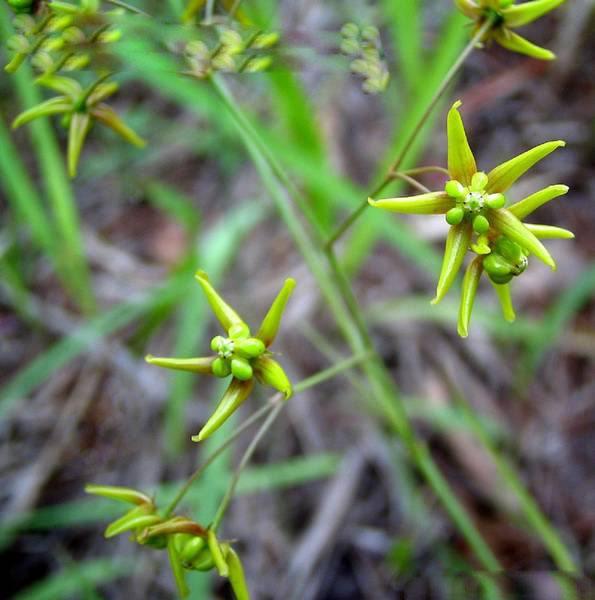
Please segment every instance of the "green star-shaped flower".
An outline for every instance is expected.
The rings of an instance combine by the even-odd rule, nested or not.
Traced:
[[[488,19],[492,19],[493,24],[482,41],[493,40],[509,50],[543,60],[551,60],[556,57],[551,51],[536,45],[511,30],[513,29],[528,24],[561,5],[566,0],[534,0],[517,5],[514,0],[455,0],[455,4],[463,14],[474,20],[476,32]]]
[[[222,378],[232,375],[232,380],[215,411],[193,441],[201,441],[216,431],[245,400],[252,390],[255,378],[260,382],[282,392],[287,400],[292,395],[292,387],[290,381],[279,363],[272,358],[272,353],[267,350],[275,339],[286,304],[295,286],[295,280],[287,279],[279,293],[273,302],[256,335],[252,336],[248,326],[233,309],[227,304],[210,283],[206,274],[200,270],[195,276],[200,284],[215,315],[227,333],[227,336],[215,336],[211,342],[211,348],[215,354],[207,357],[184,359],[154,357],[149,354],[146,358],[147,362],[161,367],[212,375]]]
[[[94,122],[99,122],[110,128],[131,144],[142,148],[146,142],[124,123],[113,109],[102,101],[117,91],[118,85],[112,82],[104,83],[102,78],[98,80],[85,89],[74,79],[61,76],[51,75],[38,78],[38,83],[62,94],[43,102],[23,112],[14,119],[12,126],[16,128],[33,120],[40,117],[60,114],[64,116],[63,124],[68,128],[68,143],[67,160],[69,175],[75,178],[79,159],[85,139]]]
[[[523,219],[541,205],[568,192],[568,187],[560,184],[547,187],[506,208],[505,192],[530,168],[557,148],[566,145],[563,141],[546,142],[505,162],[486,173],[478,171],[474,156],[469,146],[463,123],[458,109],[462,102],[456,101],[447,116],[448,168],[451,179],[446,182],[444,190],[414,196],[368,201],[372,206],[395,212],[414,214],[445,214],[450,227],[447,239],[442,267],[433,303],[438,303],[445,295],[453,283],[469,248],[479,256],[473,263],[475,280],[467,271],[466,280],[475,282],[475,290],[484,267],[494,284],[506,286],[512,277],[519,275],[526,266],[527,258],[531,253],[555,270],[555,262],[539,239],[544,238],[573,238],[572,232],[555,227],[521,223]],[[510,293],[507,287],[498,291],[507,319],[512,314],[508,300],[505,309],[504,294]],[[466,318],[460,319],[459,333],[466,338],[469,312]],[[475,296],[470,287],[467,299]],[[510,250],[512,243],[518,250]],[[483,258],[493,254],[488,260]]]

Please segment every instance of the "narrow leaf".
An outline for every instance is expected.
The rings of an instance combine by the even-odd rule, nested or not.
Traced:
[[[453,104],[448,114],[447,121],[448,161],[448,170],[452,178],[466,186],[470,184],[472,177],[477,171],[475,159],[468,142],[463,122],[458,109],[463,103],[459,100]]]
[[[569,190],[568,186],[561,184],[552,185],[540,190],[518,202],[508,207],[509,211],[520,220],[522,220],[538,208],[553,199],[566,194]]]
[[[518,27],[530,23],[561,5],[566,0],[535,0],[512,6],[500,10],[505,22],[506,26],[511,27]]]
[[[536,256],[555,271],[556,267],[555,262],[545,247],[530,230],[523,225],[515,216],[506,209],[491,210],[489,219],[492,226],[504,235],[517,243],[528,251]]]
[[[469,246],[472,234],[472,225],[467,222],[463,222],[458,225],[451,226],[448,233],[442,266],[435,297],[432,301],[432,304],[437,304],[442,300],[455,280]]]
[[[536,45],[505,27],[501,27],[494,30],[493,37],[500,45],[509,50],[541,60],[555,60],[555,54],[549,50]]]
[[[368,199],[369,204],[374,207],[394,212],[406,214],[444,214],[454,206],[454,200],[447,195],[446,192],[441,191],[406,197],[384,199],[378,200]]]
[[[209,304],[213,312],[223,328],[227,331],[234,325],[246,325],[233,308],[227,304],[210,283],[207,275],[203,271],[199,271],[194,275],[201,286]]]
[[[460,336],[464,338],[468,337],[468,330],[474,302],[480,278],[483,271],[483,256],[478,256],[468,265],[463,282],[460,306],[458,320],[458,332]]]
[[[296,284],[295,279],[289,278],[285,280],[282,288],[275,299],[266,315],[256,336],[268,347],[272,344],[277,334],[282,316],[289,298],[294,290]]]
[[[565,146],[565,142],[559,140],[544,143],[525,152],[494,168],[488,175],[487,193],[502,193],[509,189],[515,181],[534,165],[559,147]]]

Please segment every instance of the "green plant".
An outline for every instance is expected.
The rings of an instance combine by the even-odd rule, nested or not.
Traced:
[[[328,201],[328,176],[322,170],[305,190],[295,183],[273,141],[268,140],[257,120],[245,112],[220,75],[266,71],[272,64],[270,50],[278,44],[280,34],[259,24],[258,11],[242,10],[239,2],[190,1],[179,18],[187,24],[185,30],[171,32],[172,40],[160,31],[158,19],[122,2],[96,2],[8,2],[18,13],[14,23],[17,34],[8,42],[12,55],[5,70],[15,73],[29,58],[39,74],[34,83],[61,94],[22,112],[14,121],[15,128],[45,116],[61,115],[68,130],[67,166],[74,178],[88,130],[95,121],[106,125],[132,144],[141,147],[145,142],[102,101],[116,92],[118,84],[105,81],[130,67],[118,45],[141,28],[153,35],[167,69],[154,73],[151,62],[143,63],[143,41],[138,41],[137,68],[144,78],[154,77],[169,94],[208,104],[211,114],[222,111],[246,148],[278,212],[309,268],[351,356],[293,386],[270,348],[277,334],[283,312],[296,283],[287,278],[256,334],[216,290],[202,270],[195,274],[207,301],[225,333],[211,339],[212,356],[193,358],[145,357],[151,365],[232,380],[213,413],[192,441],[201,442],[219,430],[248,398],[256,380],[276,390],[275,396],[232,433],[203,465],[192,474],[169,505],[161,509],[150,496],[129,488],[89,485],[86,492],[134,505],[129,511],[106,528],[106,538],[127,532],[138,545],[166,550],[180,597],[189,595],[184,572],[214,570],[229,580],[238,599],[249,598],[241,563],[231,543],[217,539],[217,532],[236,490],[240,477],[260,442],[291,396],[328,378],[357,369],[365,379],[373,411],[384,427],[401,440],[414,467],[421,473],[468,544],[479,566],[489,572],[501,571],[501,562],[436,464],[430,450],[414,428],[404,400],[374,344],[371,329],[333,245],[360,217],[369,205],[399,213],[444,214],[450,226],[434,303],[441,301],[455,282],[468,251],[474,255],[464,276],[458,320],[459,335],[466,337],[480,276],[485,271],[494,287],[507,320],[514,320],[509,283],[524,272],[531,253],[554,269],[555,263],[540,239],[574,237],[569,231],[557,227],[523,223],[524,218],[546,202],[568,192],[566,185],[552,185],[510,205],[505,196],[512,184],[534,164],[565,143],[550,141],[507,161],[486,174],[477,170],[456,102],[447,114],[448,168],[429,166],[401,169],[433,111],[469,53],[491,38],[505,47],[537,58],[552,59],[551,53],[530,44],[509,30],[534,20],[563,2],[538,0],[529,3],[456,1],[461,11],[476,22],[470,43],[461,51],[402,144],[402,149],[370,196],[376,199],[390,184],[402,180],[422,190],[422,195],[360,201],[359,207],[330,235],[325,207],[311,204],[309,195]],[[210,523],[203,527],[196,520],[173,513],[209,465],[237,436],[261,418],[266,418],[243,455]],[[363,89],[371,93],[387,92],[389,73],[377,28],[344,25],[341,50],[352,58],[351,70],[364,78]],[[502,470],[513,492],[522,499],[522,509],[561,570],[572,572],[579,570],[571,554],[507,463]],[[181,275],[155,297],[168,296],[164,301],[146,302],[166,312],[183,297],[193,264],[180,267]],[[153,188],[154,196],[192,230],[185,201],[161,188]],[[125,307],[91,323],[90,329],[108,333],[114,320],[127,322],[129,312],[145,315],[145,307]],[[290,114],[300,102],[297,82],[284,81],[276,99]],[[298,155],[317,143],[307,119],[290,133],[300,141],[292,145]],[[448,176],[443,190],[430,192],[416,177],[430,171]],[[76,339],[57,348],[51,359],[57,364],[79,351]],[[6,397],[11,400],[32,381],[23,376]],[[193,325],[190,318],[181,320],[178,340],[185,347],[186,327]],[[52,245],[43,229],[36,233],[43,247]],[[486,588],[498,596],[498,586],[487,581]],[[344,184],[342,190],[360,197],[356,189]],[[43,378],[40,368],[34,370],[34,379]],[[430,263],[434,252],[425,248]],[[191,263],[200,259],[191,251]]]

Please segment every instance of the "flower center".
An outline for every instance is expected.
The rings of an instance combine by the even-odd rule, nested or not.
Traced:
[[[235,349],[235,341],[229,338],[225,338],[218,336],[213,339],[212,344],[219,357],[226,359],[230,358],[233,354]]]
[[[485,207],[486,201],[486,194],[483,192],[475,191],[471,191],[466,194],[463,200],[463,206],[465,210],[470,212],[477,213],[481,211]]]

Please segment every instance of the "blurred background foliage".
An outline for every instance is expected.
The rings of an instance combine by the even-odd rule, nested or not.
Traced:
[[[9,126],[14,116],[42,99],[29,66],[0,78],[0,194],[0,323],[1,549],[8,598],[172,598],[173,584],[163,557],[135,547],[126,540],[104,542],[101,529],[118,507],[82,495],[86,481],[142,488],[164,502],[224,433],[199,448],[188,440],[205,420],[222,389],[201,377],[155,370],[143,362],[145,352],[176,356],[202,355],[216,327],[192,274],[200,266],[250,322],[256,322],[286,275],[299,280],[277,348],[296,382],[347,356],[329,311],[274,207],[227,110],[208,82],[181,76],[185,64],[172,52],[201,32],[177,26],[184,2],[130,2],[159,18],[126,18],[122,39],[111,49],[119,60],[117,110],[150,144],[142,151],[124,143],[109,131],[94,128],[85,145],[77,179],[68,180],[64,163],[65,132],[46,118],[13,132]],[[372,326],[375,342],[400,389],[408,413],[447,480],[507,573],[497,583],[508,597],[556,598],[573,593],[555,573],[566,552],[577,571],[575,598],[594,594],[595,556],[595,367],[593,116],[595,85],[592,2],[575,0],[533,26],[530,38],[555,50],[558,61],[547,65],[495,48],[475,52],[417,140],[403,167],[445,163],[444,110],[455,97],[463,100],[465,120],[480,166],[495,164],[547,139],[567,139],[568,147],[550,157],[512,190],[519,197],[547,184],[565,182],[572,188],[566,198],[540,210],[540,220],[574,230],[575,243],[551,242],[559,266],[556,275],[534,260],[514,290],[519,317],[513,326],[503,320],[488,291],[479,304],[468,341],[456,338],[456,293],[435,308],[428,305],[439,268],[446,225],[442,218],[394,217],[369,210],[339,245],[339,254]],[[472,598],[495,593],[477,569],[477,561],[369,399],[365,381],[354,371],[294,397],[245,474],[222,531],[237,539],[254,598]],[[466,20],[445,0],[245,1],[242,6],[254,23],[282,35],[270,71],[224,77],[240,108],[307,202],[320,230],[328,234],[381,177],[470,35]],[[378,27],[390,80],[384,94],[368,95],[341,50],[341,27],[348,21]],[[212,517],[246,437],[208,470],[183,503],[187,514],[206,523]],[[192,577],[193,598],[226,597],[227,587],[201,574]],[[0,5],[1,39],[11,34],[10,11]],[[240,411],[247,416],[267,397],[262,390]],[[429,188],[442,185],[441,175],[426,176]],[[406,187],[394,182],[386,195]]]

